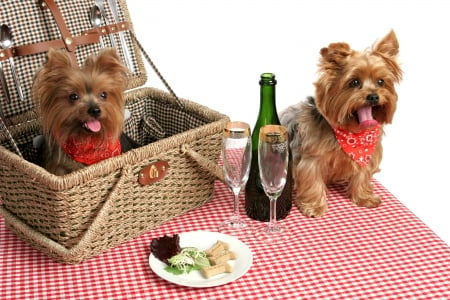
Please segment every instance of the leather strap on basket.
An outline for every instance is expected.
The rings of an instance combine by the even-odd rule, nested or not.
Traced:
[[[49,48],[53,48],[57,49],[66,47],[64,42],[61,40],[52,40],[43,42],[20,46],[16,47],[14,53],[10,54],[6,52],[6,57],[17,56],[24,56],[48,51]],[[73,37],[74,42],[76,45],[85,44],[98,43],[98,35],[93,33],[89,33],[81,36]]]
[[[78,66],[77,60],[75,54],[76,44],[74,38],[68,29],[65,22],[63,17],[56,3],[52,0],[40,0],[41,7],[44,9],[49,8],[56,22],[62,36],[62,39],[64,43],[65,47],[72,58],[74,65]]]
[[[11,48],[5,49],[0,50],[0,61],[6,60],[11,57],[18,56],[25,56],[45,52],[47,52],[49,48],[56,48],[54,49],[66,48],[64,41],[60,39],[56,39],[58,40],[53,40],[35,43],[34,44],[22,45]],[[98,43],[100,35],[106,35],[117,32],[129,30],[130,28],[129,22],[124,21],[117,24],[113,24],[107,25],[97,28],[88,30],[82,33],[82,35],[73,37],[74,43],[76,45],[82,45]]]

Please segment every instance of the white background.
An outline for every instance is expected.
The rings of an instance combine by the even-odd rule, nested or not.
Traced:
[[[274,72],[277,78],[277,102],[278,112],[314,93],[313,84],[317,77],[316,68],[320,49],[332,42],[347,41],[353,49],[363,50],[388,33],[391,28],[395,30],[400,44],[400,59],[404,73],[403,82],[398,86],[399,102],[393,124],[387,127],[384,139],[384,158],[377,179],[450,246],[450,203],[448,175],[450,164],[448,153],[450,85],[449,31],[450,25],[450,1],[441,0],[409,1],[381,0],[372,1],[328,0],[301,1],[275,0],[128,0],[129,9],[137,35],[156,65],[177,94],[226,114],[232,119],[246,121],[253,127],[259,108],[259,75],[264,72]],[[164,87],[147,65],[149,76],[148,86]]]

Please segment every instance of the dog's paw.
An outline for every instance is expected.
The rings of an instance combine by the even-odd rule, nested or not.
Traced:
[[[369,208],[373,208],[377,207],[381,204],[381,200],[380,196],[376,195],[372,195],[367,197],[356,199],[353,202],[357,205],[363,207]]]
[[[307,203],[301,203],[297,205],[300,211],[306,216],[314,218],[318,217],[322,217],[327,211],[327,206],[326,204],[322,205]]]

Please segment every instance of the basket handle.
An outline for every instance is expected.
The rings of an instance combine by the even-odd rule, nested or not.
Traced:
[[[185,107],[183,103],[175,93],[168,83],[164,78],[145,50],[144,48],[137,38],[135,34],[131,31],[128,32],[138,46],[143,55],[154,71],[165,86],[169,92],[175,99],[178,106],[184,111]]]
[[[111,191],[108,197],[102,206],[89,227],[84,233],[78,243],[69,249],[58,243],[32,228],[25,223],[13,214],[8,211],[4,206],[0,206],[0,212],[14,229],[20,231],[22,235],[26,235],[27,239],[36,244],[52,251],[58,255],[53,258],[66,263],[80,263],[84,258],[83,253],[85,250],[98,235],[102,235],[104,234],[101,229],[104,219],[108,217],[110,211],[113,209],[124,181],[127,176],[131,173],[131,166],[125,166],[122,170],[120,177]]]
[[[183,154],[187,154],[198,163],[198,165],[208,171],[213,175],[219,180],[223,182],[225,182],[224,176],[222,168],[218,166],[218,164],[212,161],[195,151],[187,144],[183,144],[181,147],[181,151]]]

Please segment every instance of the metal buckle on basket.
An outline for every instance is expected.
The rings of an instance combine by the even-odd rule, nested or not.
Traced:
[[[163,179],[165,176],[169,168],[169,165],[167,161],[156,161],[145,167],[139,172],[138,182],[142,185],[148,185]]]

